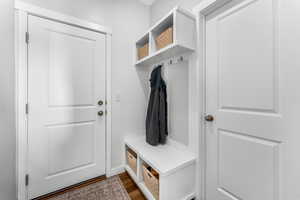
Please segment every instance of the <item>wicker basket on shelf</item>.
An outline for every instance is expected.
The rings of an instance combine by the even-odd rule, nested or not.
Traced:
[[[131,150],[127,150],[127,158],[128,164],[132,170],[136,173],[137,173],[137,158],[136,154],[132,151]]]
[[[149,55],[149,43],[146,43],[145,45],[139,48],[138,49],[138,60],[139,60]]]
[[[158,173],[151,169],[151,167],[143,165],[143,175],[144,181],[146,186],[152,194],[156,200],[159,200],[159,178]]]
[[[155,38],[156,43],[156,47],[158,51],[159,50],[173,43],[173,27],[169,27]]]

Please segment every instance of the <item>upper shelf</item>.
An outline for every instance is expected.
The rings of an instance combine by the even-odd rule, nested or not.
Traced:
[[[159,21],[144,34],[136,43],[136,49],[140,48],[147,44],[148,44],[148,55],[139,60],[138,51],[136,53],[136,65],[139,66],[156,64],[156,63],[174,56],[177,56],[181,54],[195,51],[196,47],[196,21],[195,16],[188,11],[183,9],[179,7],[175,7],[163,18]],[[172,37],[173,39],[171,43],[165,47],[160,49],[159,48],[156,42],[156,39],[159,35],[172,26]]]

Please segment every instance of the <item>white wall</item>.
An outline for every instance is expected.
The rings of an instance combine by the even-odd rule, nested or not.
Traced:
[[[145,125],[145,120],[147,101],[147,97],[144,92],[142,83],[139,76],[140,70],[134,66],[135,50],[135,43],[138,37],[148,29],[150,20],[150,7],[145,6],[136,0],[119,0],[118,3],[114,3],[113,35],[113,45],[112,50],[113,58],[112,62],[113,68],[112,72],[113,76],[113,100],[115,101],[113,105],[113,118],[112,125],[114,146],[113,144],[112,166],[118,166],[120,163],[120,158],[124,158],[124,151],[122,132],[126,135],[131,135],[135,133],[142,134],[144,133]],[[120,94],[120,103],[116,102],[116,96]]]
[[[193,7],[201,2],[201,0],[157,0],[151,7],[151,23],[152,25],[167,13],[174,7],[177,6],[177,5],[189,10],[192,11]]]
[[[150,17],[150,7],[141,4],[138,0],[75,0],[22,0],[25,2],[73,16],[103,25],[109,26],[113,29],[112,44],[112,93],[113,97],[112,108],[112,168],[118,167],[122,164],[124,156],[123,151],[123,138],[125,135],[143,132],[145,124],[146,97],[137,72],[133,63],[134,53],[134,48],[135,40],[149,27]]]
[[[11,0],[0,0],[0,25],[1,23],[0,34],[1,41],[0,50],[0,116],[0,187],[0,199],[7,200],[16,200],[15,156],[15,148],[16,150],[15,141],[14,114],[14,65],[13,67],[14,59],[14,20],[13,7],[14,2]]]

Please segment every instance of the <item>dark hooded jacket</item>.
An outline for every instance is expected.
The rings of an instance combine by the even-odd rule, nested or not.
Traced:
[[[161,66],[157,66],[152,72],[150,81],[151,85],[151,92],[148,106],[146,122],[146,142],[152,145],[165,144],[168,133],[167,107],[167,98],[166,85],[161,75]]]

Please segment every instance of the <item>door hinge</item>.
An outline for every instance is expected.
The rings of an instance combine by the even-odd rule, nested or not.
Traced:
[[[25,176],[25,185],[28,186],[29,184],[29,175],[27,173]]]
[[[29,105],[28,102],[25,106],[25,111],[27,115],[29,112]]]
[[[28,45],[29,42],[29,32],[26,32],[25,36],[25,40]]]

